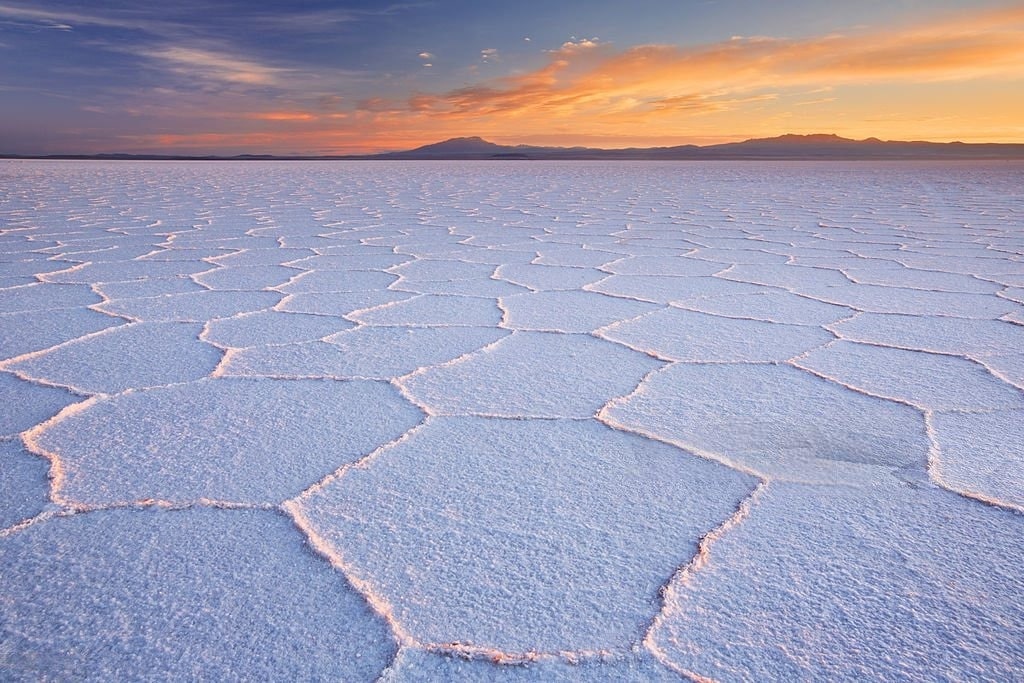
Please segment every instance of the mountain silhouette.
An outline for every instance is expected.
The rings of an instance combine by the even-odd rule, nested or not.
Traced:
[[[874,137],[856,141],[833,134],[787,135],[706,146],[687,145],[664,147],[612,149],[498,144],[479,137],[457,137],[405,151],[366,155],[319,155],[315,156],[248,154],[235,156],[150,154],[47,155],[43,156],[7,155],[0,154],[0,158],[100,159],[257,160],[575,160],[915,160],[1024,160],[1024,144],[905,141],[884,141]]]
[[[522,145],[501,145],[476,137],[458,137],[406,151],[375,155],[375,158],[408,159],[503,159],[626,160],[743,160],[770,159],[787,160],[843,159],[850,160],[896,159],[1024,159],[1024,145],[1003,143],[986,144],[944,143],[917,141],[883,141],[877,138],[855,140],[832,134],[813,134],[807,135],[787,134],[778,137],[750,139],[746,141],[705,146],[687,145],[667,147],[608,149],[580,147],[553,147]]]

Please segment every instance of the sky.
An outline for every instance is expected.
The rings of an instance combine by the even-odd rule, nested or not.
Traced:
[[[708,144],[784,134],[834,133],[851,138],[1024,143],[1024,2],[945,0],[859,0],[852,2],[733,0],[427,0],[422,2],[214,0],[35,0],[0,0],[0,153],[345,154],[407,149],[456,136],[480,136],[497,143],[613,147]]]

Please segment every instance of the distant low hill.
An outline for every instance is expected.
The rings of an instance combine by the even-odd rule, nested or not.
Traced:
[[[876,138],[854,140],[831,134],[788,135],[707,146],[686,145],[667,147],[612,149],[580,147],[554,147],[523,145],[501,145],[476,137],[459,137],[405,151],[370,155],[314,156],[242,155],[232,157],[122,154],[25,156],[0,154],[0,158],[130,160],[503,160],[829,160],[1024,160],[1024,144],[994,143],[940,143],[920,141],[883,141]]]
[[[831,159],[863,160],[878,159],[1024,159],[1024,144],[985,144],[885,141],[874,138],[854,140],[830,134],[789,135],[707,146],[688,145],[668,147],[609,149],[578,147],[509,146],[496,144],[477,137],[455,138],[407,151],[376,155],[376,158],[405,159],[513,159],[618,160],[690,160],[755,159],[802,160]]]

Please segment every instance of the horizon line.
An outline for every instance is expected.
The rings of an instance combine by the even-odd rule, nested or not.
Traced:
[[[126,158],[145,160],[226,160],[267,159],[294,160],[367,160],[412,154],[426,150],[463,143],[481,145],[498,149],[517,150],[552,153],[637,154],[677,151],[712,151],[759,143],[792,144],[792,151],[808,150],[807,143],[846,145],[855,144],[864,146],[869,145],[925,145],[945,149],[982,148],[989,149],[996,147],[1024,151],[1024,142],[965,142],[961,140],[941,141],[923,139],[905,140],[884,139],[874,136],[858,139],[844,137],[835,133],[785,133],[777,136],[740,139],[728,142],[705,144],[690,143],[646,146],[608,147],[545,145],[525,143],[496,143],[477,135],[458,136],[423,144],[412,148],[358,153],[321,153],[299,152],[280,153],[262,152],[241,152],[233,154],[205,153],[176,153],[172,150],[144,152],[62,152],[39,154],[29,154],[0,152],[0,159],[36,159],[40,160]],[[488,151],[449,151],[450,156],[487,156]],[[820,152],[812,158],[828,158]],[[795,154],[785,154],[786,158],[800,156]],[[443,158],[446,153],[440,152],[438,158]]]

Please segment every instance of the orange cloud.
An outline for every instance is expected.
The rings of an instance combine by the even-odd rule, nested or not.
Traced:
[[[605,114],[625,110],[715,111],[746,100],[736,93],[827,85],[911,81],[949,81],[997,77],[1024,78],[1024,8],[1012,8],[904,30],[829,36],[800,40],[741,38],[695,48],[656,45],[638,46],[616,53],[594,42],[569,43],[553,53],[548,64],[534,72],[490,84],[463,88],[439,95],[418,95],[408,102],[411,110],[440,116],[462,118],[533,113],[559,117]]]
[[[272,111],[270,112],[262,112],[249,114],[247,118],[269,121],[279,121],[300,122],[317,120],[318,117],[308,112],[288,111]]]

